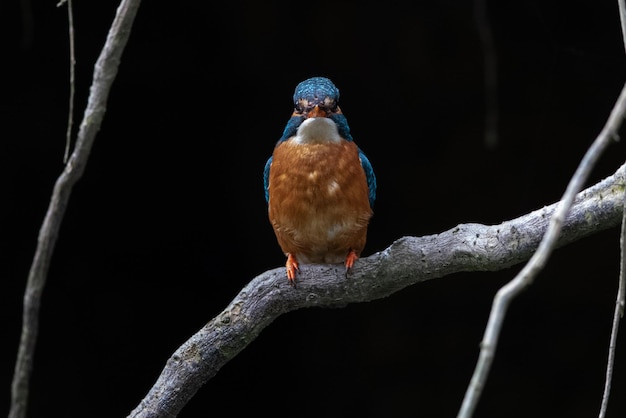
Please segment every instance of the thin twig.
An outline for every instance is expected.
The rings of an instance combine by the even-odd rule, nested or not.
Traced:
[[[611,386],[617,341],[620,320],[623,316],[626,296],[626,196],[625,194],[624,207],[622,218],[620,242],[621,253],[618,291],[614,313],[611,335],[610,340],[604,389],[599,418],[605,418],[607,410]]]
[[[39,325],[39,314],[41,297],[46,282],[48,270],[60,227],[73,186],[83,174],[94,139],[102,123],[111,86],[116,76],[121,56],[127,42],[140,0],[122,0],[108,35],[103,49],[95,65],[92,85],[87,105],[79,131],[77,141],[71,156],[55,184],[47,211],[39,233],[37,246],[28,277],[24,298],[22,331],[12,384],[11,407],[8,418],[25,418],[29,392],[29,382],[33,366],[34,354]]]
[[[477,405],[488,376],[494,357],[503,321],[511,301],[526,287],[531,284],[534,279],[543,268],[556,244],[561,231],[563,222],[569,211],[576,194],[583,186],[596,162],[608,145],[617,138],[617,134],[626,110],[626,85],[625,85],[603,129],[583,157],[550,221],[549,227],[538,248],[529,261],[514,279],[501,288],[497,293],[494,300],[485,332],[481,345],[478,362],[462,403],[458,418],[471,418]]]
[[[625,198],[622,220],[620,243],[621,253],[620,275],[619,276],[618,291],[612,326],[605,378],[605,382],[599,417],[604,418],[606,414],[610,394],[615,356],[616,345],[620,319],[623,317],[626,280],[625,276],[626,262],[625,248],[626,232],[626,200]],[[624,45],[626,51],[626,4],[625,0],[618,0],[618,5]]]
[[[626,51],[626,0],[618,0],[618,5],[620,17],[621,27],[623,37],[623,41],[625,49]]]
[[[487,149],[492,149],[496,147],[498,143],[498,107],[497,84],[497,59],[490,21],[489,20],[486,0],[475,0],[474,7],[474,14],[479,36],[483,50],[485,110],[484,142]]]
[[[23,50],[31,48],[34,38],[34,21],[31,0],[19,0],[20,6],[22,29],[20,45]]]
[[[63,163],[66,164],[68,160],[71,144],[71,140],[73,125],[74,104],[75,88],[75,43],[74,41],[75,37],[73,17],[73,7],[72,0],[62,0],[56,5],[59,7],[67,2],[68,18],[69,54],[70,60],[70,83],[69,100],[68,119],[66,135],[66,141],[63,159]]]

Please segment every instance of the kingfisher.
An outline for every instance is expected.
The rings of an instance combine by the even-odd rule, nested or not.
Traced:
[[[284,130],[264,168],[263,180],[269,218],[279,245],[286,257],[286,273],[290,285],[295,286],[297,273],[301,264],[343,263],[348,273],[363,250],[376,196],[376,179],[371,163],[352,138],[347,120],[339,107],[339,90],[330,79],[323,77],[312,77],[301,82],[296,86],[293,98],[294,110]]]

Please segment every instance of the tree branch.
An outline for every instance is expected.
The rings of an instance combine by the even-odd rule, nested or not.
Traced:
[[[498,225],[463,224],[439,234],[421,237],[402,237],[385,250],[359,260],[347,278],[342,265],[302,265],[297,289],[291,288],[286,279],[284,268],[270,270],[254,278],[234,299],[227,307],[174,352],[154,385],[129,417],[175,417],[202,385],[214,376],[218,370],[254,340],[265,327],[282,314],[305,307],[335,307],[357,302],[365,302],[388,296],[410,285],[460,272],[500,270],[529,259],[537,248],[546,230],[558,203]],[[558,247],[620,224],[622,215],[624,194],[626,184],[626,165],[623,165],[611,176],[578,194],[564,222]]]
[[[39,325],[40,300],[44,289],[51,258],[73,186],[82,177],[93,142],[104,117],[108,96],[113,82],[116,76],[122,53],[127,42],[140,0],[122,0],[101,53],[96,63],[88,102],[79,131],[74,150],[63,171],[56,181],[45,217],[39,232],[37,246],[29,274],[24,296],[22,331],[12,384],[11,408],[9,414],[9,418],[21,418],[26,416],[30,380]]]
[[[557,243],[563,227],[564,220],[573,203],[577,192],[581,190],[597,161],[608,146],[618,138],[618,132],[626,110],[626,85],[625,85],[603,129],[586,152],[569,182],[565,192],[554,212],[546,232],[537,250],[530,260],[516,276],[496,293],[481,346],[479,358],[459,412],[458,418],[470,418],[477,405],[493,361],[504,318],[512,300],[524,289],[531,284],[545,265]]]

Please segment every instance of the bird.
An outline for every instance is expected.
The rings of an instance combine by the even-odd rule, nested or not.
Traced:
[[[339,107],[339,90],[328,77],[311,77],[297,84],[293,97],[294,110],[264,167],[263,180],[269,219],[279,245],[287,259],[285,264],[288,283],[295,287],[300,264],[318,264],[343,263],[346,269],[346,277],[364,248],[376,196],[377,181],[370,161],[354,141],[346,118]]]

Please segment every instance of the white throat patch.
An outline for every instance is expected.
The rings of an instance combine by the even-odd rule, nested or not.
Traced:
[[[296,143],[301,144],[324,143],[338,143],[343,141],[338,132],[337,126],[333,120],[325,117],[308,118],[298,127],[296,135],[291,139]]]

